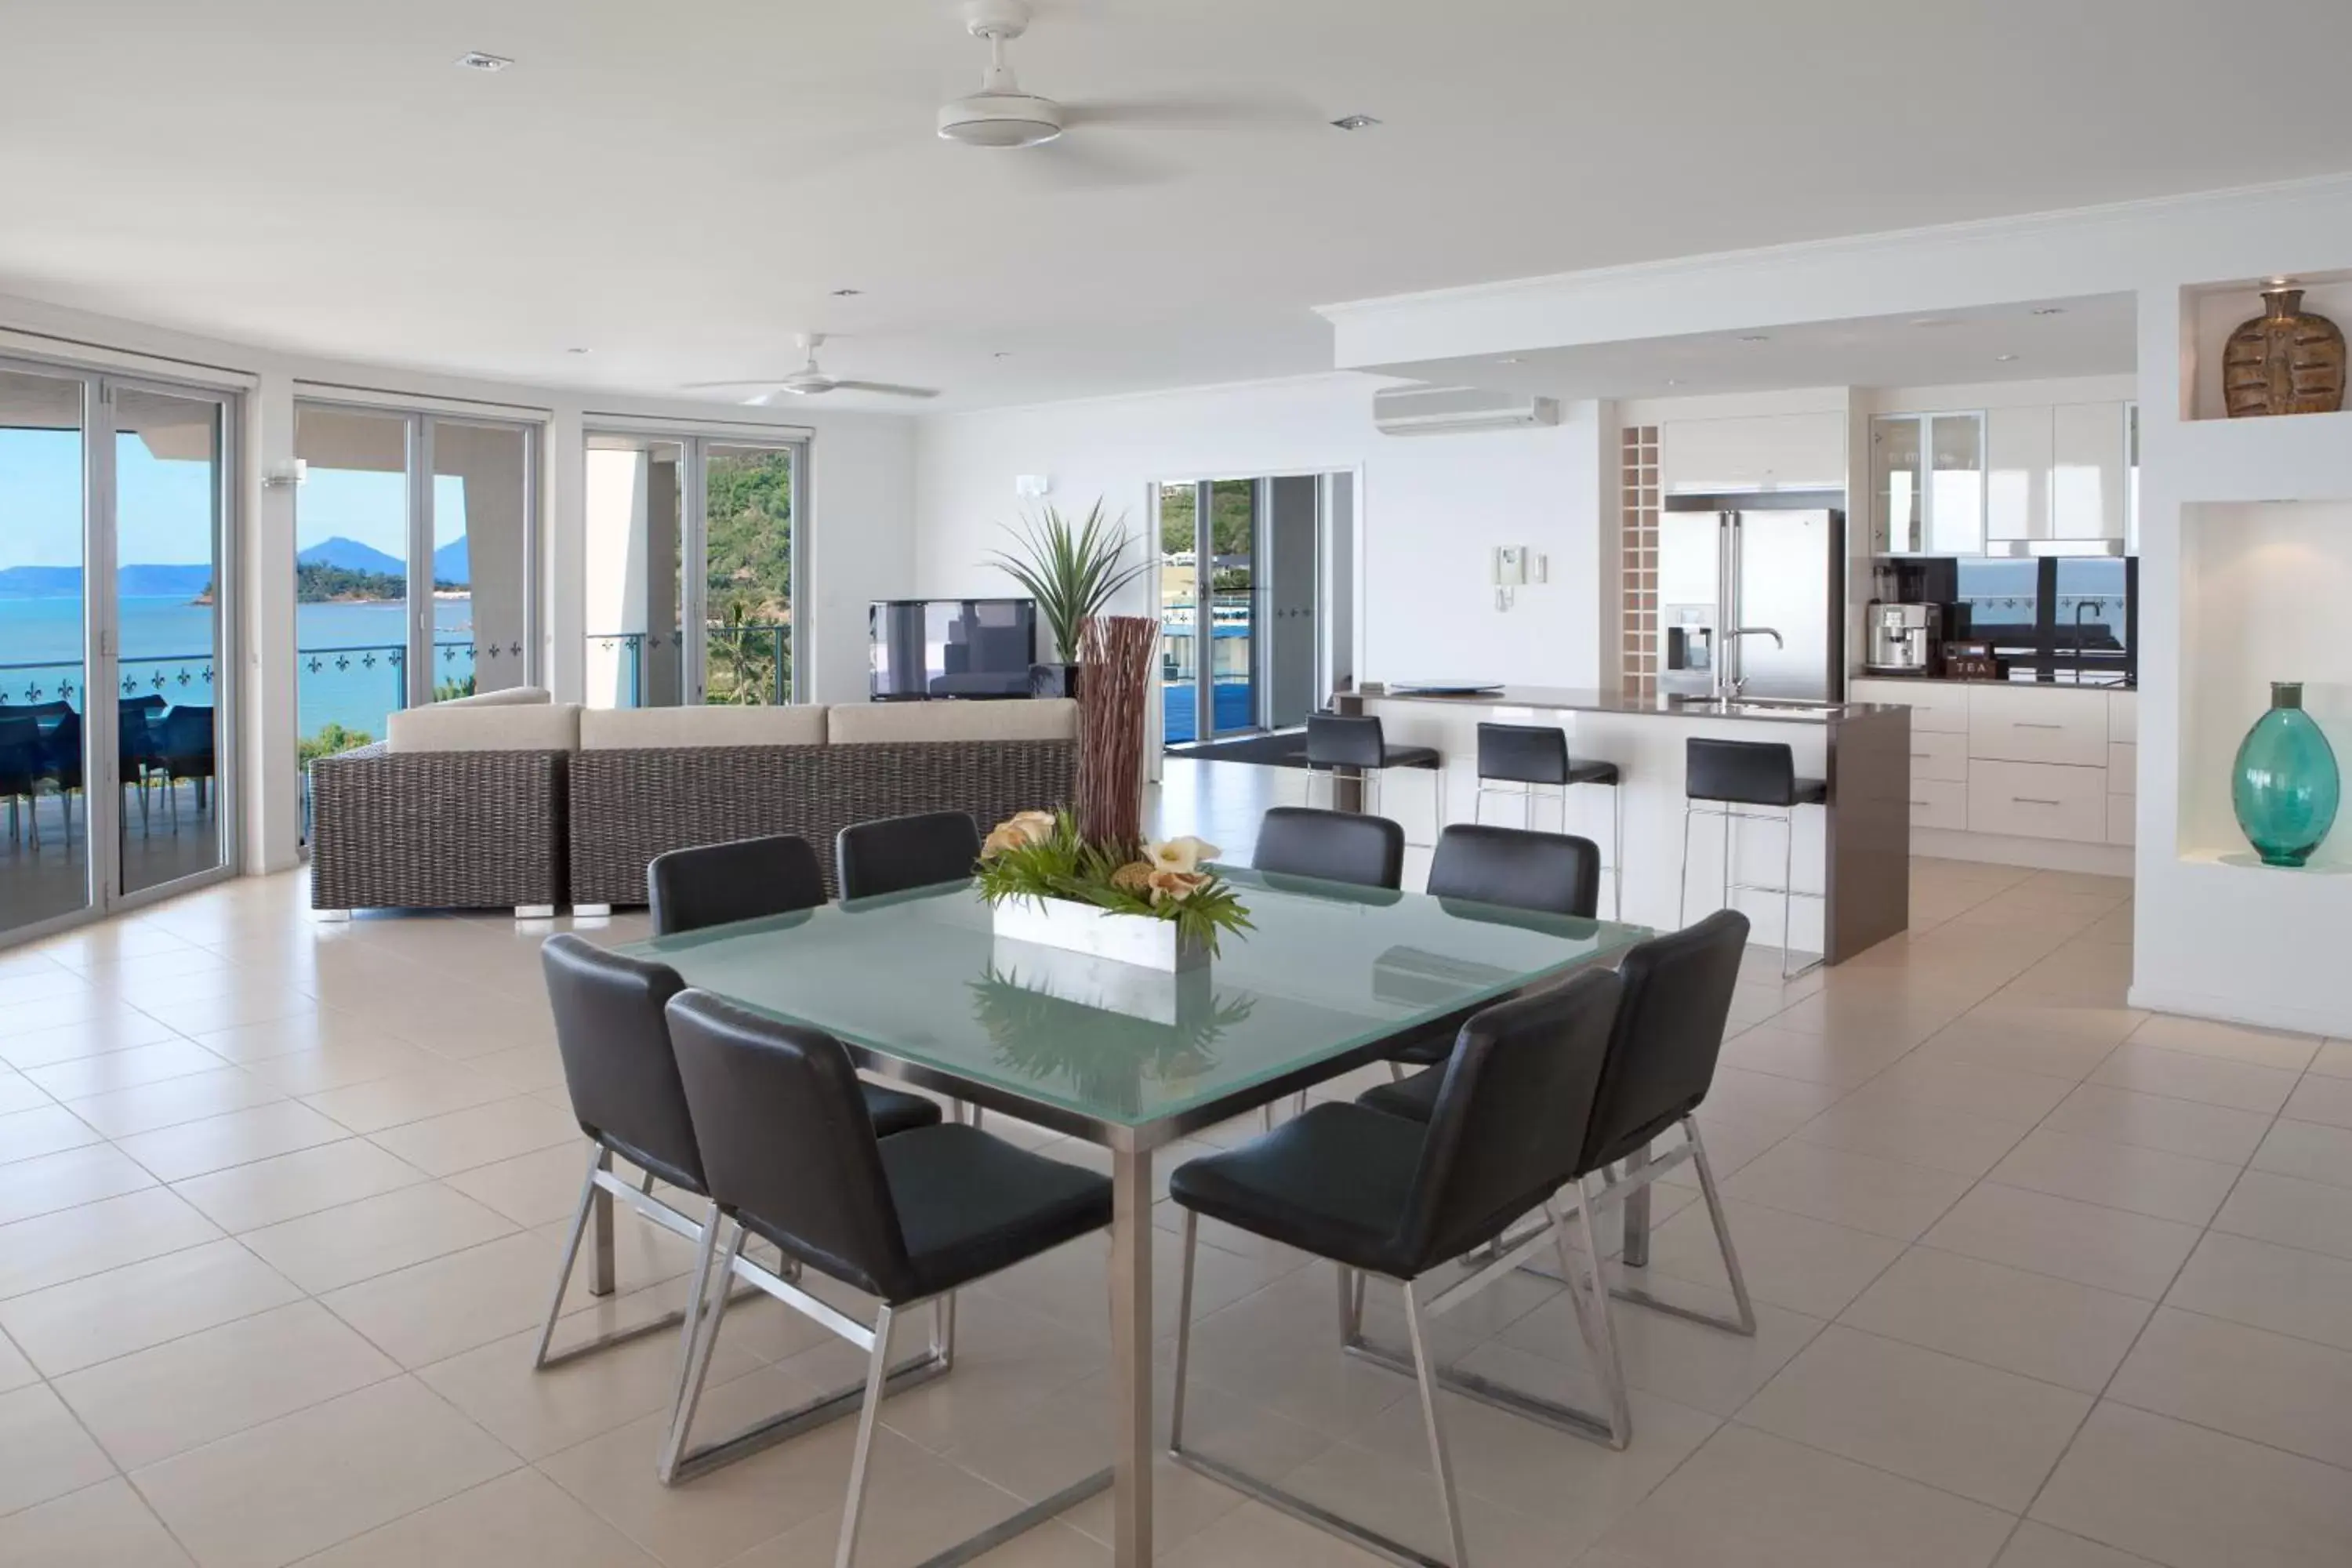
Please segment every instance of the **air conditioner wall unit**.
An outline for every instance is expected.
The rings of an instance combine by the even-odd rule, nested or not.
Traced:
[[[1561,410],[1558,399],[1479,388],[1431,385],[1410,385],[1376,390],[1373,400],[1374,423],[1381,433],[1392,436],[1418,436],[1505,428],[1557,426]]]

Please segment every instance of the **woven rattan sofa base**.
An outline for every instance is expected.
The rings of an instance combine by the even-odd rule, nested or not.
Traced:
[[[575,902],[641,906],[646,900],[646,868],[651,858],[672,849],[778,833],[801,836],[817,848],[828,892],[835,894],[832,844],[840,828],[856,822],[922,811],[958,809],[970,812],[983,829],[1017,811],[1066,805],[1072,799],[1077,752],[1075,741],[980,741],[765,747],[588,750],[573,755],[571,768],[570,886]]]
[[[317,909],[492,909],[565,903],[569,898],[566,878],[567,752],[557,751],[393,752],[380,743],[319,760],[312,767],[311,902]]]

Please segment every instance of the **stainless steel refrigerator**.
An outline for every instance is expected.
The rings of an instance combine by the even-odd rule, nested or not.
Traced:
[[[1723,682],[1750,698],[1832,700],[1843,694],[1847,568],[1843,491],[1669,496],[1661,517],[1657,581],[1657,667],[1662,691],[1704,697]]]

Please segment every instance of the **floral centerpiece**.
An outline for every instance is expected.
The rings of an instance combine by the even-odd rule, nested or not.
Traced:
[[[1208,864],[1220,851],[1192,837],[1141,844],[1088,841],[1071,812],[1028,811],[998,825],[985,839],[977,872],[981,893],[992,909],[998,934],[1166,970],[1193,967],[1216,953],[1222,935],[1251,930],[1248,915],[1233,888]]]

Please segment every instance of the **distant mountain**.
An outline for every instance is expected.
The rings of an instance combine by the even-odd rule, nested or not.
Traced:
[[[333,536],[299,552],[296,558],[298,565],[322,565],[380,575],[404,576],[406,567],[401,559],[360,542],[342,536]]]
[[[74,598],[81,595],[82,569],[76,567],[19,565],[0,570],[0,599]]]
[[[433,556],[434,577],[436,584],[470,585],[470,570],[467,540],[464,535],[436,550]]]
[[[186,599],[202,593],[213,581],[214,570],[209,564],[133,564],[124,565],[119,573],[118,592],[123,597],[163,597]],[[78,598],[83,592],[83,571],[80,567],[19,566],[0,570],[0,599]]]

